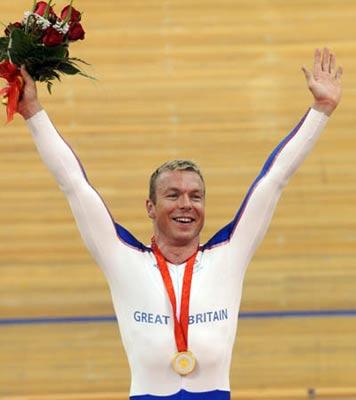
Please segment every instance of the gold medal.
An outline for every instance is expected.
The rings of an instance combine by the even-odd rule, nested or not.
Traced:
[[[189,351],[184,351],[186,352],[177,352],[172,361],[172,365],[174,370],[179,374],[185,376],[183,375],[187,375],[190,373],[194,370],[196,363],[195,357],[194,357],[193,353]]]

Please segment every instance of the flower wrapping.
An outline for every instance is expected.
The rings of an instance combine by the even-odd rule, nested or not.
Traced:
[[[85,32],[81,22],[82,14],[72,6],[73,0],[63,8],[58,17],[52,5],[52,0],[39,2],[35,0],[31,11],[26,11],[21,21],[8,24],[5,29],[5,36],[0,38],[0,77],[7,81],[7,86],[0,90],[0,94],[3,98],[3,102],[7,104],[7,121],[10,122],[17,110],[17,105],[20,98],[23,83],[19,68],[23,65],[34,80],[45,83],[50,94],[54,80],[60,80],[60,75],[80,75],[91,78],[80,69],[79,63],[89,65],[84,61],[78,58],[70,57],[69,52],[70,43],[85,39]]]
[[[9,122],[13,120],[13,116],[17,109],[17,105],[19,100],[23,83],[22,77],[19,73],[18,68],[7,60],[0,64],[0,77],[1,77],[7,80],[8,84],[6,87],[0,90],[0,95],[2,95],[4,99],[3,101],[7,106],[7,121]]]

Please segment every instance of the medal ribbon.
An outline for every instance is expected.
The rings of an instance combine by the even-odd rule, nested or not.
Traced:
[[[177,319],[177,303],[173,285],[166,261],[153,238],[152,241],[152,249],[157,261],[161,276],[172,306],[174,321],[174,330],[177,349],[180,353],[188,350],[188,333],[189,311],[189,306],[191,285],[194,263],[197,255],[197,251],[189,258],[186,264],[183,280],[180,314],[180,320]]]

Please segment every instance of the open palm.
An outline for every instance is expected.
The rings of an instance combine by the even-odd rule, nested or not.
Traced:
[[[326,114],[330,115],[337,106],[341,97],[341,83],[342,67],[336,67],[336,57],[326,47],[322,52],[318,49],[315,51],[313,72],[310,72],[307,68],[303,67],[303,69],[309,88],[313,95],[315,100],[315,108],[325,112]]]

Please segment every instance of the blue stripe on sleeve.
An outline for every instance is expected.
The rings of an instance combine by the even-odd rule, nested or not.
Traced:
[[[126,229],[122,226],[115,222],[114,222],[117,235],[122,241],[131,247],[143,252],[150,251],[151,251],[150,247],[145,246],[144,244],[140,242]]]
[[[260,181],[269,171],[278,155],[287,144],[297,133],[302,125],[308,114],[310,110],[310,108],[297,125],[278,145],[273,151],[268,158],[263,167],[260,173],[254,181],[248,191],[238,211],[233,220],[219,231],[205,244],[201,248],[202,251],[209,249],[230,240],[231,237],[242,215],[253,192]]]
[[[155,400],[153,399],[162,400],[230,400],[230,391],[225,391],[217,390],[205,392],[190,392],[182,390],[177,393],[172,395],[166,396],[144,395],[134,396],[130,396],[130,400]]]

